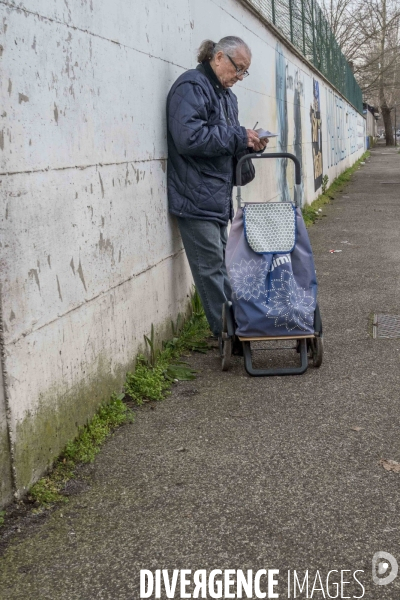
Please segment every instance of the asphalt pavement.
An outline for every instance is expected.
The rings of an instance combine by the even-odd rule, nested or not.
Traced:
[[[310,368],[303,376],[252,379],[245,372],[242,358],[234,357],[230,371],[222,373],[217,350],[191,356],[190,362],[199,372],[196,380],[177,384],[168,400],[140,407],[134,423],[123,427],[107,442],[94,463],[80,474],[88,477],[85,487],[46,519],[34,519],[11,538],[0,562],[0,600],[135,600],[140,598],[140,569],[190,570],[189,581],[195,570],[222,570],[262,571],[260,590],[268,595],[267,580],[273,577],[278,583],[270,588],[282,598],[293,597],[294,570],[302,583],[308,570],[309,591],[296,592],[296,598],[357,598],[398,600],[400,596],[400,575],[385,586],[373,582],[372,559],[377,552],[389,552],[400,564],[400,473],[383,468],[382,459],[400,462],[399,393],[400,339],[372,339],[373,314],[400,315],[400,155],[395,149],[378,146],[342,193],[324,209],[320,220],[309,229],[317,269],[320,307],[323,321],[325,353],[321,369]],[[391,558],[384,560],[377,581],[396,572]],[[260,353],[260,360],[282,360],[295,352]],[[218,597],[228,597],[235,584]],[[255,585],[251,597],[261,597]],[[161,584],[161,598],[168,597]],[[184,597],[178,589],[174,598]]]

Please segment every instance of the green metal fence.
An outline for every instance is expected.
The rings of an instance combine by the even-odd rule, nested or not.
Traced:
[[[281,31],[284,36],[352,103],[361,114],[363,109],[361,90],[348,63],[331,31],[330,27],[321,9],[316,0],[243,0]]]

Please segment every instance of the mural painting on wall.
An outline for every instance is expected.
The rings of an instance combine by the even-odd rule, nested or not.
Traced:
[[[278,127],[279,137],[277,141],[278,146],[277,150],[281,152],[293,152],[298,159],[303,170],[302,137],[301,98],[304,94],[304,88],[299,69],[295,70],[294,75],[290,71],[291,64],[285,58],[281,47],[278,43],[276,47],[276,94]],[[288,177],[288,159],[281,159],[277,161],[277,170],[279,194],[281,201],[292,201],[289,188]],[[302,179],[301,186],[295,186],[294,195],[294,199],[299,206],[303,206],[304,187],[304,183]],[[289,122],[294,121],[294,128],[293,151],[289,140]],[[294,94],[293,102],[287,99],[288,94]],[[289,111],[293,106],[293,113],[289,115]]]
[[[319,82],[313,79],[313,103],[311,107],[310,113],[312,132],[312,149],[314,173],[314,188],[316,192],[322,185],[323,166],[322,157],[322,139],[321,120],[320,105]]]
[[[303,167],[302,138],[301,102],[301,97],[304,93],[304,87],[300,77],[300,72],[298,68],[295,73],[294,84],[294,139],[293,143],[295,156],[297,157],[300,163],[303,175],[304,171]],[[303,176],[301,186],[295,186],[295,192],[294,196],[296,204],[301,207],[303,206],[304,186],[304,174]]]
[[[279,136],[277,140],[278,152],[288,152],[288,126],[286,74],[286,61],[279,43],[276,47],[276,93],[278,130]],[[278,188],[281,201],[286,202],[291,201],[287,179],[287,169],[288,159],[278,159],[277,164]]]
[[[356,153],[357,149],[357,114],[355,110],[349,107],[348,108],[347,116],[348,122],[348,133],[350,141],[350,154]]]
[[[326,97],[327,125],[327,150],[326,163],[328,168],[336,165],[350,155],[364,147],[364,133],[363,118],[339,96],[332,91],[328,89]]]

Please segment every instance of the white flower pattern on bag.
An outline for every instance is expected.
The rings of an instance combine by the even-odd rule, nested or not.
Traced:
[[[242,259],[240,263],[235,263],[230,270],[229,275],[234,295],[238,300],[242,299],[249,301],[251,298],[258,299],[260,295],[265,293],[266,275],[266,264],[263,262],[256,262],[253,258],[249,261]]]
[[[313,326],[313,322],[315,307],[315,300],[313,296],[306,294],[306,291],[298,286],[293,275],[290,271],[283,269],[279,280],[273,280],[269,295],[268,302],[263,303],[267,310],[266,317],[275,320],[274,327],[286,327],[287,332],[295,329],[301,329],[307,331]]]

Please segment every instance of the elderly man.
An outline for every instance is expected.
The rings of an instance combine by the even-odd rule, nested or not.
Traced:
[[[242,39],[231,36],[221,39],[218,44],[206,39],[199,48],[197,68],[183,73],[173,85],[169,93],[167,103],[168,143],[168,189],[169,211],[177,217],[181,235],[196,287],[201,298],[209,325],[214,335],[219,336],[221,329],[221,314],[222,304],[231,298],[231,289],[226,270],[224,257],[227,238],[227,223],[233,217],[232,200],[235,158],[248,152],[259,152],[265,149],[267,141],[261,141],[255,131],[243,127],[239,124],[237,99],[230,89],[233,85],[247,76],[251,61],[251,51]]]

